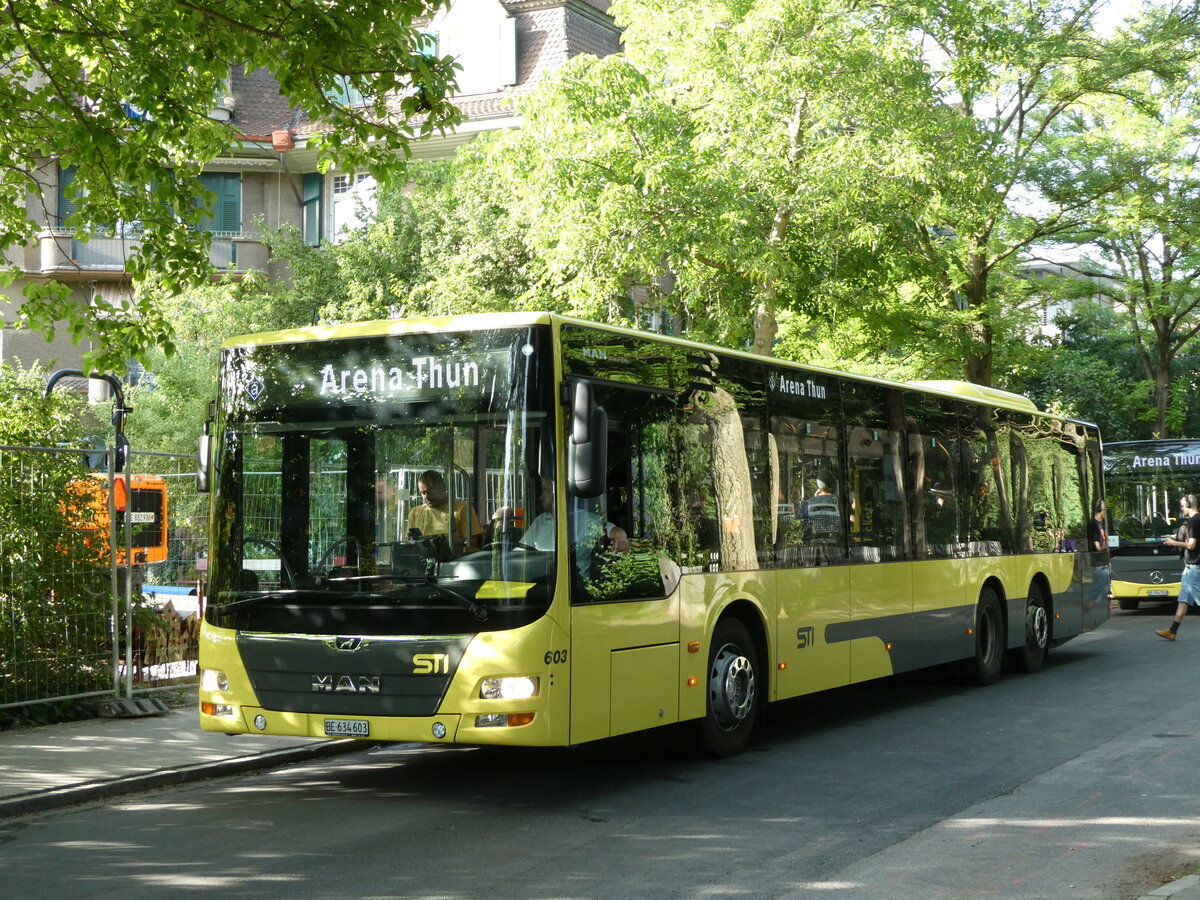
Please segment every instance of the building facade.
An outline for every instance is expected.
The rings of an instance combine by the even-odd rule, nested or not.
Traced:
[[[339,231],[356,223],[357,203],[369,197],[369,179],[362,173],[317,173],[317,151],[309,145],[324,127],[302,111],[291,109],[268,72],[233,69],[210,116],[231,123],[239,135],[229,155],[208,163],[201,179],[217,198],[214,211],[200,226],[211,235],[210,255],[215,268],[227,277],[241,277],[252,269],[279,276],[259,228],[296,225],[312,245],[337,238]],[[477,134],[521,125],[516,102],[549,72],[578,54],[607,55],[620,50],[620,31],[609,15],[610,0],[456,0],[423,26],[431,53],[455,57],[461,67],[455,101],[465,120],[453,133],[428,138],[412,145],[414,159],[447,158]],[[92,304],[98,299],[119,304],[133,290],[125,263],[140,243],[136,223],[97,227],[84,242],[62,224],[71,211],[68,188],[74,172],[49,158],[39,167],[39,191],[28,194],[27,213],[40,229],[36,243],[6,252],[7,261],[21,269],[23,276],[0,292],[11,301],[0,337],[0,361],[23,366],[78,367],[89,346],[74,346],[63,329],[54,341],[13,325],[24,289],[31,282],[55,281],[69,286],[73,303]]]

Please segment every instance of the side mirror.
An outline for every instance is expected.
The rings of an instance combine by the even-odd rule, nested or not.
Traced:
[[[605,475],[607,467],[607,416],[604,409],[596,405],[591,384],[585,381],[578,381],[573,384],[571,399],[572,412],[571,431],[568,441],[568,488],[574,496],[588,498],[600,496],[605,491]]]
[[[199,438],[197,462],[196,467],[196,492],[201,493],[208,493],[211,489],[210,483],[211,461],[211,445],[210,422],[205,422],[203,432]]]

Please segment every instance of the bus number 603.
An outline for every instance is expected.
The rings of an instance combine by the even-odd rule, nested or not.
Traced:
[[[545,665],[558,664],[564,664],[567,660],[567,650],[555,650],[553,651],[547,651],[544,658]]]

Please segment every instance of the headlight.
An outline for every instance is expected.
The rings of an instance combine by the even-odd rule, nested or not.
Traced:
[[[483,679],[480,690],[480,697],[484,699],[512,699],[516,700],[527,699],[537,695],[539,685],[537,677],[513,676]]]
[[[201,682],[201,688],[206,691],[226,691],[228,688],[228,681],[224,671],[209,669],[204,669],[202,673]]]

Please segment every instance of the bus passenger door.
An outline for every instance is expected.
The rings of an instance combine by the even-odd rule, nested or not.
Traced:
[[[786,698],[845,685],[850,681],[850,642],[830,639],[830,629],[843,626],[850,618],[849,571],[847,564],[847,494],[843,468],[844,442],[840,419],[840,397],[837,380],[813,374],[803,384],[781,371],[773,379],[771,432],[776,449],[778,476],[775,541],[777,613],[778,698]]]
[[[850,622],[832,631],[850,642],[852,683],[893,674],[893,653],[903,653],[910,643],[913,629],[912,565],[908,550],[909,536],[905,480],[905,426],[899,391],[868,384],[857,384],[847,389],[846,406],[848,471]]]
[[[644,425],[623,415],[640,403],[645,404],[644,395],[608,390],[601,397],[609,415],[606,488],[598,498],[566,496],[565,525],[568,553],[560,555],[560,567],[566,565],[571,598],[572,668],[571,742],[580,742],[676,722],[678,717],[679,627],[676,581],[661,563],[661,537],[647,508],[647,491],[656,492],[655,482],[662,484],[643,452]]]

